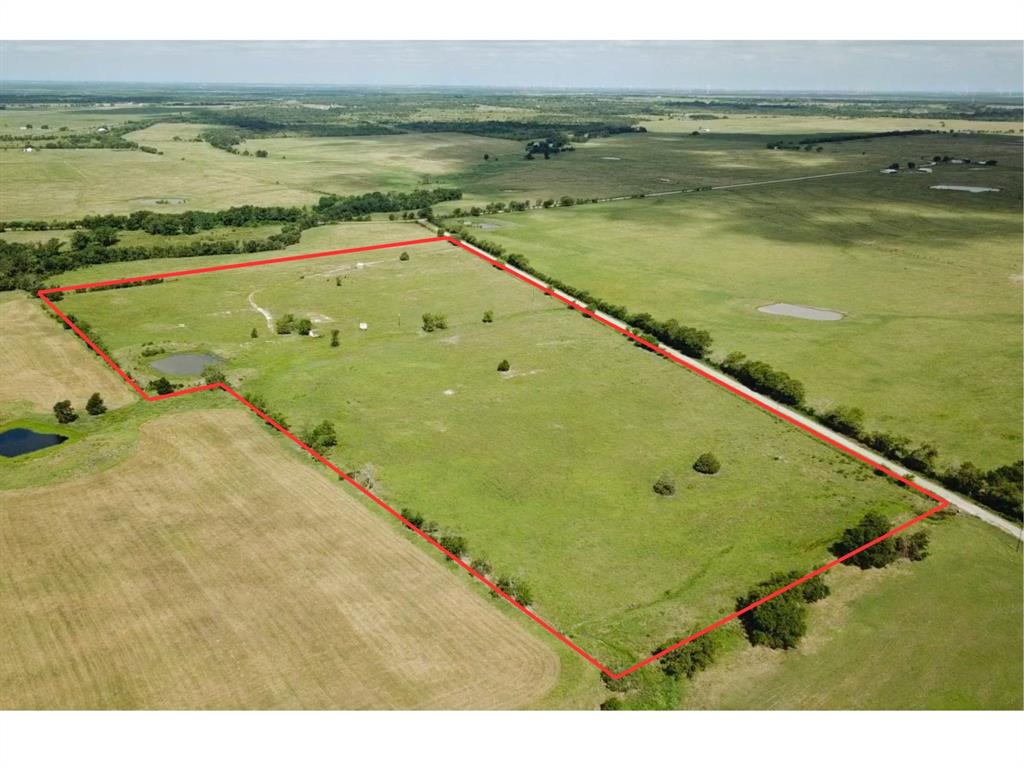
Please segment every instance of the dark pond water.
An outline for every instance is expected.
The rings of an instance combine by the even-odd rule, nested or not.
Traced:
[[[39,433],[27,428],[14,428],[0,433],[0,455],[10,458],[33,452],[48,447],[59,444],[67,440],[67,436],[50,433]]]
[[[179,376],[196,375],[200,373],[208,366],[215,365],[224,361],[220,358],[211,354],[183,353],[168,356],[152,362],[151,366],[163,373]]]

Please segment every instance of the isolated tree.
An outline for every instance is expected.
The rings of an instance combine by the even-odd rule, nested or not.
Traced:
[[[268,157],[268,152],[265,150],[259,149],[261,150],[256,150],[255,155],[258,158],[264,158]]]
[[[297,321],[297,330],[300,335],[307,336],[312,332],[313,325],[310,319],[307,318],[303,318]]]
[[[71,404],[70,400],[63,400],[54,404],[53,411],[58,422],[62,424],[70,423],[74,421],[78,418],[77,414]]]
[[[869,511],[856,526],[846,529],[838,541],[831,546],[832,553],[839,557],[847,555],[888,532],[892,527],[891,522],[881,514]],[[844,561],[862,569],[875,568],[882,568],[894,562],[900,556],[892,536],[878,542]]]
[[[488,310],[483,313],[482,323],[492,323],[494,319],[494,314],[492,310]]]
[[[258,338],[258,332],[256,328],[254,326],[251,331],[250,335],[252,339]]]
[[[107,409],[101,396],[97,391],[91,395],[87,402],[86,407],[87,413],[93,416],[97,416],[105,413]]]
[[[174,391],[175,387],[166,377],[161,377],[151,382],[150,386],[160,395],[164,395],[169,394]]]
[[[400,261],[406,261],[410,260],[410,256],[408,252],[407,251],[403,251],[399,258]]]
[[[713,453],[708,452],[700,455],[693,464],[693,469],[701,474],[712,475],[717,474],[720,470],[720,463]]]
[[[334,347],[338,347],[340,345],[339,336],[339,332],[338,328],[331,331],[331,337],[330,346]]]
[[[506,372],[510,370],[510,364],[507,359],[503,359],[497,366],[497,371],[502,372]]]
[[[435,330],[441,330],[446,329],[448,325],[446,316],[438,313],[424,313],[422,317],[422,327],[424,331],[429,333]]]
[[[674,479],[668,471],[664,471],[652,487],[656,494],[667,497],[675,494],[676,488]]]
[[[805,603],[795,589],[779,595],[757,606],[740,617],[752,645],[761,645],[776,649],[788,649],[796,647],[807,629],[807,611]],[[775,590],[768,586],[759,586],[738,601],[736,610],[741,610],[770,594]]]

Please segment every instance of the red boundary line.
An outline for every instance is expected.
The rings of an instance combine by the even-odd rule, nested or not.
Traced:
[[[37,292],[38,297],[126,382],[146,401],[156,401],[220,388],[387,512],[436,549],[612,679],[621,679],[675,650],[744,614],[945,508],[949,502],[884,466],[715,376],[695,366],[680,356],[661,348],[601,317],[585,307],[535,280],[509,268],[503,263],[451,236],[440,236],[413,240],[214,266],[136,277],[44,289]],[[527,607],[519,603],[486,577],[449,551],[373,493],[361,485],[225,383],[209,384],[183,389],[164,395],[149,395],[57,307],[46,294],[111,286],[148,280],[162,279],[392,248],[407,247],[436,242],[448,242],[558,300],[652,351],[721,387],[939,503],[925,512],[850,552],[816,569],[787,585],[728,615],[620,672],[613,672]]]

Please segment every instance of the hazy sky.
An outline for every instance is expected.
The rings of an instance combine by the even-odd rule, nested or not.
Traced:
[[[1016,92],[1023,90],[1024,58],[1020,41],[988,42],[550,42],[389,41],[375,42],[21,42],[0,43],[0,80],[23,80],[365,85],[378,86],[462,86],[773,90]]]

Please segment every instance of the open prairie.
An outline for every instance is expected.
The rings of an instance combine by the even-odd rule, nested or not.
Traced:
[[[936,444],[943,459],[989,466],[1015,461],[1021,453],[1020,345],[1021,283],[1020,140],[1007,147],[988,137],[974,150],[996,154],[1000,165],[986,168],[941,164],[932,173],[864,174],[490,217],[492,227],[479,235],[525,256],[540,270],[612,302],[711,332],[717,358],[737,350],[788,372],[806,385],[810,404],[823,411],[837,404],[863,408],[868,426]],[[759,308],[779,302],[835,310],[844,316],[835,323],[764,314]],[[932,189],[933,184],[977,184],[979,178],[1002,191],[985,195]],[[913,157],[938,151],[935,145],[915,149]]]
[[[222,358],[232,386],[262,398],[301,433],[326,418],[336,425],[340,441],[332,456],[396,506],[412,508],[448,534],[465,537],[467,557],[487,559],[495,573],[526,580],[538,612],[606,662],[618,667],[646,656],[655,645],[730,612],[734,594],[776,570],[809,569],[827,558],[827,543],[868,508],[882,511],[896,521],[927,508],[914,494],[876,477],[864,467],[710,384],[649,353],[456,248],[444,243],[409,249],[409,261],[399,260],[401,248],[176,279],[154,286],[69,295],[61,307],[89,321],[132,375],[143,382],[156,377],[146,344],[166,353],[207,352]],[[269,333],[265,312],[275,321],[288,314],[313,320],[319,338]],[[714,477],[699,476],[689,465],[709,449],[721,457],[724,470]],[[660,498],[651,487],[665,471],[678,479],[676,496]],[[426,334],[419,326],[426,311],[447,315],[447,329]],[[494,370],[503,357],[511,362],[507,373]],[[340,346],[327,342],[336,329]],[[395,240],[409,230],[395,226]],[[495,322],[480,322],[488,309]]]
[[[81,709],[512,708],[531,704],[556,683],[559,659],[533,632],[492,607],[482,591],[443,567],[378,515],[373,514],[264,429],[255,417],[235,409],[176,413],[144,423],[135,453],[114,468],[72,481],[0,492],[0,559],[2,574],[0,638],[5,649],[0,665],[0,707]]]

